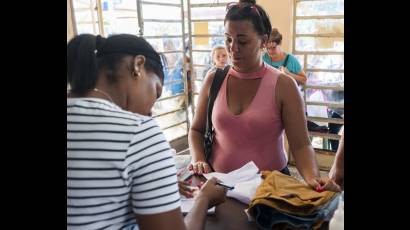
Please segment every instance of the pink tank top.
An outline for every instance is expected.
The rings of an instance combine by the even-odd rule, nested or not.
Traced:
[[[227,79],[233,75],[241,77],[249,74],[240,73],[231,68],[220,89],[213,108],[212,121],[215,128],[215,137],[210,161],[215,171],[226,173],[241,167],[250,161],[254,161],[260,170],[282,170],[287,164],[287,157],[284,150],[283,135],[284,130],[281,119],[280,112],[273,97],[275,90],[277,81],[280,71],[264,64],[261,70],[256,73],[262,75],[261,81],[258,89],[250,105],[240,115],[234,115],[228,108],[226,93],[227,85]]]

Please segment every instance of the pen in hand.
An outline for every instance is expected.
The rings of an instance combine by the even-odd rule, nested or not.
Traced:
[[[220,182],[216,182],[216,184],[226,188],[229,190],[233,190],[235,188],[221,183]]]

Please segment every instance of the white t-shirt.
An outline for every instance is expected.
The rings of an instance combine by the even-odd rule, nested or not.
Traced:
[[[137,226],[135,214],[154,214],[169,211],[180,207],[180,196],[178,189],[175,162],[171,153],[170,147],[158,125],[152,118],[128,112],[105,100],[94,98],[73,98],[67,100],[67,229],[130,229]]]

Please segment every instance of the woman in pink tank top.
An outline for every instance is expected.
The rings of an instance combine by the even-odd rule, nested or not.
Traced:
[[[254,161],[260,170],[279,170],[288,174],[287,165],[287,157],[284,149],[283,138],[285,130],[299,172],[307,183],[314,188],[338,191],[338,186],[328,178],[321,178],[316,162],[313,148],[308,137],[303,101],[299,94],[296,83],[293,79],[282,74],[277,70],[264,64],[262,60],[262,50],[265,46],[271,33],[272,28],[269,18],[263,8],[256,4],[254,0],[240,0],[239,3],[231,3],[227,5],[227,13],[224,20],[226,49],[233,64],[224,80],[216,98],[212,115],[212,122],[215,129],[215,135],[210,159],[207,164],[204,154],[204,137],[207,109],[210,87],[215,76],[214,72],[208,74],[200,92],[196,111],[189,134],[189,141],[193,164],[189,167],[198,174],[210,172],[210,163],[215,171],[226,173],[241,167],[250,161]]]

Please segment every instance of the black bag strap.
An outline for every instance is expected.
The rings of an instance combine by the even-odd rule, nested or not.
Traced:
[[[286,54],[286,56],[283,66],[286,67],[288,62],[289,54]]]
[[[209,133],[208,132],[213,130],[212,117],[213,106],[216,98],[218,94],[220,88],[230,68],[228,64],[223,70],[218,68],[217,69],[213,80],[211,85],[207,108],[207,120],[205,133]]]

